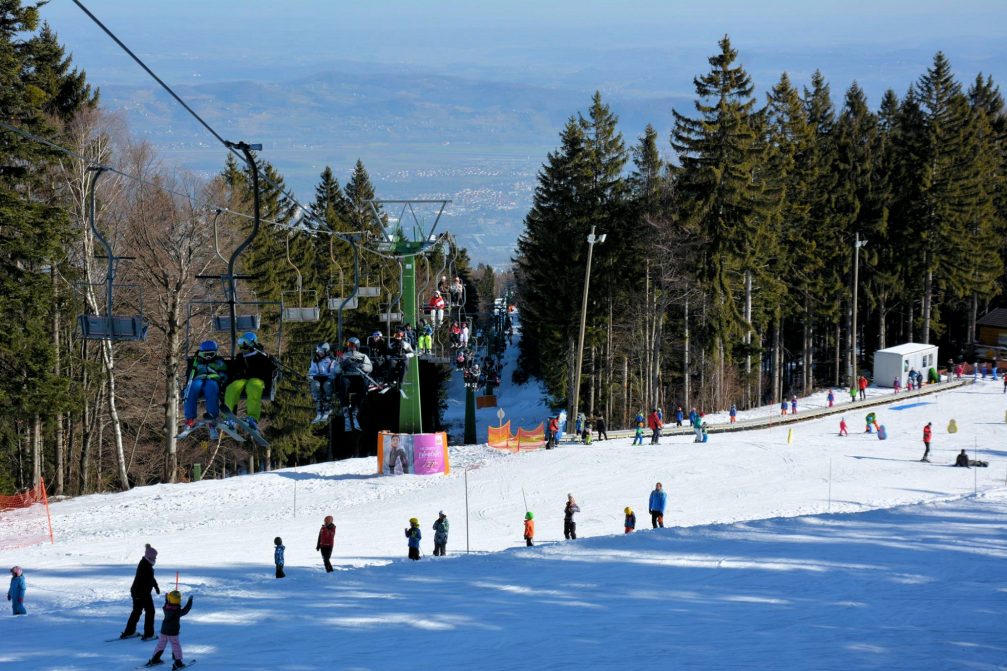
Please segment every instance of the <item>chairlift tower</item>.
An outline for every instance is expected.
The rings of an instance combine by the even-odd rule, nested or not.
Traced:
[[[402,321],[416,328],[418,315],[416,291],[416,257],[424,254],[434,248],[439,242],[435,232],[440,219],[449,200],[373,200],[370,204],[376,225],[383,235],[373,246],[377,252],[400,260],[402,265],[401,300]],[[399,429],[400,433],[423,433],[422,422],[418,356],[406,358],[406,367],[401,386]],[[398,214],[381,211],[388,205],[397,210]],[[423,217],[421,213],[437,212],[431,217]]]

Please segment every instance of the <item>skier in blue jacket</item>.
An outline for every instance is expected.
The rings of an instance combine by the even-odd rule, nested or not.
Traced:
[[[405,535],[408,540],[408,555],[409,559],[416,560],[420,560],[420,542],[422,538],[419,522],[417,518],[409,518],[410,527],[405,530]]]
[[[281,537],[276,537],[274,540],[275,549],[274,554],[275,574],[276,578],[281,578],[285,577],[284,566],[285,562],[284,557],[285,547],[283,544]]]
[[[12,602],[13,614],[18,615],[27,614],[24,604],[24,599],[26,591],[26,582],[22,570],[19,566],[14,566],[9,570],[12,576],[9,590],[7,594],[7,599]]]
[[[652,517],[652,524],[653,528],[664,527],[663,520],[664,513],[666,506],[667,495],[662,486],[662,483],[658,482],[655,486],[655,490],[651,492],[648,508]]]

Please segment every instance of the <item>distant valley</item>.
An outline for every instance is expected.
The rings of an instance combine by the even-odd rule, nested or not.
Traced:
[[[515,242],[532,199],[538,169],[558,143],[558,134],[566,119],[589,106],[592,91],[574,91],[416,72],[333,71],[280,82],[233,81],[176,86],[177,92],[225,138],[263,143],[263,156],[279,170],[300,201],[310,201],[319,174],[329,164],[343,183],[358,157],[365,163],[381,198],[447,198],[453,200],[442,222],[469,250],[473,260],[501,267],[510,263]],[[124,112],[133,132],[159,146],[168,162],[207,176],[221,169],[226,152],[166,94],[148,85],[107,85],[102,88],[103,105]],[[627,146],[633,145],[647,123],[652,123],[667,138],[673,105],[689,104],[686,99],[615,96],[606,99],[620,119]]]

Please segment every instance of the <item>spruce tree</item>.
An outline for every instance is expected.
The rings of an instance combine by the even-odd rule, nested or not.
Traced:
[[[0,445],[13,446],[21,445],[29,426],[54,417],[58,422],[73,403],[66,378],[55,373],[57,351],[53,336],[53,317],[67,306],[55,293],[61,282],[52,275],[73,278],[75,270],[65,259],[72,233],[71,220],[51,182],[50,168],[58,158],[53,150],[0,129],[0,320],[19,327],[0,330],[0,364],[5,372],[0,378],[0,405],[9,410],[0,423]],[[23,6],[20,0],[4,0],[0,5],[0,110],[4,121],[44,137],[57,136],[62,124],[93,99],[82,72],[70,71],[70,61],[48,27],[40,30],[37,6]],[[34,453],[31,461],[32,477],[20,470],[23,461],[10,459],[17,453],[1,452],[9,468],[0,469],[0,489],[9,491],[13,486],[29,486],[42,472],[44,454]]]
[[[971,118],[972,112],[967,100],[951,71],[950,62],[938,51],[931,67],[916,83],[915,88],[922,114],[922,160],[918,166],[919,190],[922,199],[918,207],[922,228],[918,237],[916,256],[920,261],[919,270],[923,278],[923,301],[920,330],[921,342],[929,342],[931,333],[939,331],[939,316],[936,312],[935,297],[942,288],[960,296],[972,276],[971,257],[975,250],[969,242],[969,233],[974,227],[973,213],[983,199],[979,160],[976,155],[976,128]]]
[[[744,68],[736,64],[737,54],[726,35],[719,43],[720,52],[709,59],[712,71],[694,79],[697,97],[695,104],[699,117],[694,119],[676,112],[671,144],[679,154],[680,165],[676,170],[681,213],[687,227],[701,238],[706,248],[698,279],[706,294],[710,352],[714,368],[713,400],[719,407],[725,403],[726,366],[732,359],[731,347],[749,328],[735,297],[742,293],[742,273],[753,268],[764,252],[763,242],[771,239],[772,198],[757,175],[765,158],[765,147],[760,137],[761,121],[756,111],[751,80]]]
[[[541,377],[553,398],[565,398],[569,390],[567,374],[573,359],[587,244],[572,244],[575,238],[584,238],[590,219],[576,201],[576,195],[592,189],[586,142],[582,125],[571,118],[562,130],[560,147],[549,154],[539,174],[532,207],[525,219],[524,230],[518,240],[515,273],[522,311],[521,366],[524,372]]]

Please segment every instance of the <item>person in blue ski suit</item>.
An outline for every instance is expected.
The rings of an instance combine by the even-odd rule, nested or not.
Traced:
[[[14,615],[21,615],[28,614],[24,605],[24,600],[26,592],[26,581],[22,569],[18,566],[14,566],[9,570],[12,576],[9,589],[7,596],[8,601],[11,601]]]
[[[662,483],[658,482],[651,494],[649,500],[648,508],[652,518],[652,528],[664,527],[663,520],[664,512],[666,507],[667,493],[663,490]]]
[[[218,346],[215,341],[207,340],[200,344],[199,349],[193,360],[185,393],[184,412],[186,427],[191,428],[195,423],[199,398],[202,396],[205,400],[206,413],[211,421],[216,421],[219,414],[219,405],[220,391],[227,379],[227,366],[225,361],[218,356]]]
[[[311,423],[319,423],[325,421],[331,412],[332,408],[333,381],[335,377],[336,363],[331,356],[331,349],[329,343],[323,342],[317,345],[309,369],[308,376],[311,394],[315,405],[316,415]]]

